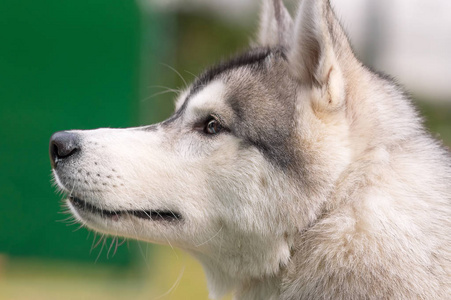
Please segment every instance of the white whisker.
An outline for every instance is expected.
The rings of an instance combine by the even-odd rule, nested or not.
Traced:
[[[203,245],[209,242],[213,239],[222,231],[223,227],[223,224],[220,229],[211,237],[207,240],[201,243],[196,245],[196,247],[202,246]]]
[[[102,237],[104,237],[103,240],[102,246],[95,261],[96,263],[100,257],[101,254],[106,243],[106,239],[107,240],[105,236]]]
[[[179,274],[179,275],[172,287],[165,293],[161,295],[154,298],[152,299],[155,300],[160,299],[167,296],[175,290],[179,284],[181,280],[184,273],[185,267],[183,267],[183,268]]]
[[[186,88],[188,86],[186,81],[183,77],[176,69],[172,67],[167,64],[163,63],[159,63],[162,65],[167,67],[172,70],[180,77],[183,82]]]

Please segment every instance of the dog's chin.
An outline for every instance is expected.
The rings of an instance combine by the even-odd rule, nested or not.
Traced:
[[[126,219],[135,218],[143,221],[164,223],[169,224],[181,222],[183,220],[182,215],[178,212],[170,210],[111,210],[100,208],[84,200],[74,196],[69,196],[67,201],[70,209],[80,218],[84,221],[90,222],[95,220],[100,221],[111,221],[118,222]]]

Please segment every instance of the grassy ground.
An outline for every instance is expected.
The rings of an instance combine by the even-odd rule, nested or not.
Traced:
[[[0,267],[0,300],[58,300],[63,299],[74,300],[87,299],[98,300],[161,299],[165,300],[188,299],[208,299],[205,277],[199,264],[186,254],[178,250],[173,250],[169,247],[154,246],[152,260],[146,259],[143,265],[134,267],[125,271],[121,268],[95,264],[82,264],[54,261],[47,261],[28,259],[9,259],[2,257]]]

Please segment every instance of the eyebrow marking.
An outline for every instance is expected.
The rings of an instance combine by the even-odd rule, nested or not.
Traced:
[[[193,84],[190,93],[189,97],[196,93],[204,86],[221,74],[232,69],[238,68],[246,65],[250,65],[260,63],[267,57],[271,54],[271,48],[255,48],[248,51],[229,60],[223,62],[208,69],[203,73],[199,77]]]
[[[237,56],[213,66],[202,73],[194,82],[182,105],[170,118],[164,121],[162,125],[166,125],[171,123],[181,115],[185,109],[190,99],[204,87],[220,75],[228,71],[245,66],[251,66],[257,69],[263,67],[263,62],[270,54],[276,54],[286,60],[285,52],[282,47],[273,48],[265,47],[261,47],[257,48],[253,48]]]

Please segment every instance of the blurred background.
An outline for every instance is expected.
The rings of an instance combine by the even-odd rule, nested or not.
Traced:
[[[118,248],[111,238],[103,240],[87,229],[68,223],[61,200],[51,183],[51,172],[48,156],[48,139],[53,132],[68,129],[87,129],[101,127],[128,127],[158,122],[168,117],[173,109],[174,92],[193,80],[195,75],[210,64],[246,48],[257,27],[258,1],[254,0],[39,0],[0,0],[0,299],[207,299],[205,278],[199,265],[183,252],[166,247],[123,240]],[[331,0],[349,34],[358,56],[374,68],[392,75],[409,90],[426,119],[426,123],[436,137],[451,146],[451,2],[447,0]],[[286,1],[288,7],[295,8],[295,1]]]

